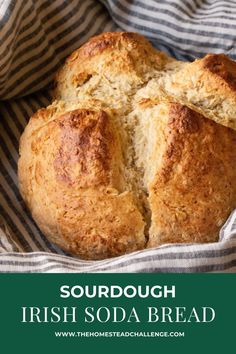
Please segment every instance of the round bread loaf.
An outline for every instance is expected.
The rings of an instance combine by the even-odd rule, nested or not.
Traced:
[[[18,167],[20,191],[38,226],[50,240],[65,250],[86,259],[100,259],[117,256],[129,252],[166,243],[191,242],[216,242],[220,228],[236,205],[236,140],[234,107],[228,108],[236,97],[233,84],[235,63],[221,55],[212,55],[192,63],[181,63],[155,50],[145,38],[137,34],[117,32],[103,34],[93,38],[71,55],[56,77],[55,101],[48,107],[41,109],[32,116],[21,138],[20,145],[20,157]]]

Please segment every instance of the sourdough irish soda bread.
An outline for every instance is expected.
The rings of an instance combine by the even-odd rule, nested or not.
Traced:
[[[223,55],[209,55],[192,63],[179,62],[154,49],[146,39],[137,33],[105,33],[93,38],[72,54],[58,73],[56,79],[55,100],[49,107],[40,110],[32,116],[21,138],[19,166],[19,184],[22,195],[40,229],[53,242],[68,251],[86,259],[100,259],[166,243],[199,242],[210,242],[217,241],[220,228],[236,205],[236,63]]]

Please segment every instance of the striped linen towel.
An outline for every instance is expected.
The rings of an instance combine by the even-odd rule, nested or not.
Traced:
[[[167,245],[160,247],[101,261],[82,261],[65,253],[47,240],[34,223],[20,196],[17,185],[17,166],[19,138],[30,116],[39,108],[48,104],[50,100],[50,91],[49,86],[55,73],[67,55],[79,46],[91,36],[104,31],[116,31],[121,29],[127,31],[137,31],[147,36],[157,48],[181,60],[190,60],[210,52],[218,53],[223,52],[236,59],[236,1],[208,0],[169,0],[165,1],[149,0],[103,0],[99,1],[95,0],[0,0],[0,166],[0,272],[176,272],[180,273],[191,272],[236,272],[236,211],[233,212],[220,232],[219,242],[210,244]]]

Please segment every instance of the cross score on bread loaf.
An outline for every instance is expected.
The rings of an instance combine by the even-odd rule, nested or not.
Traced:
[[[48,238],[62,248],[85,259],[101,259],[167,243],[212,242],[217,241],[220,228],[236,205],[236,63],[223,55],[209,55],[192,63],[179,62],[154,49],[148,41],[138,33],[105,33],[93,38],[72,54],[58,73],[56,79],[55,100],[51,105],[36,112],[30,120],[21,138],[19,166],[19,184],[21,193],[39,227]]]

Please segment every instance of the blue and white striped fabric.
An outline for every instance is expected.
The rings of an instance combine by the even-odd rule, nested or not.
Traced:
[[[181,60],[190,60],[210,52],[218,53],[223,52],[236,60],[236,2],[219,0],[168,0],[164,1],[150,0],[54,0],[0,0],[0,181],[0,272],[176,272],[180,273],[191,272],[236,272],[236,212],[232,213],[219,235],[219,242],[211,244],[166,245],[155,249],[146,250],[103,261],[82,261],[65,253],[47,240],[34,223],[20,196],[17,185],[17,166],[19,138],[29,118],[38,108],[48,105],[50,98],[50,84],[56,71],[67,56],[90,37],[100,32],[122,30],[139,32],[147,36],[156,47]]]

